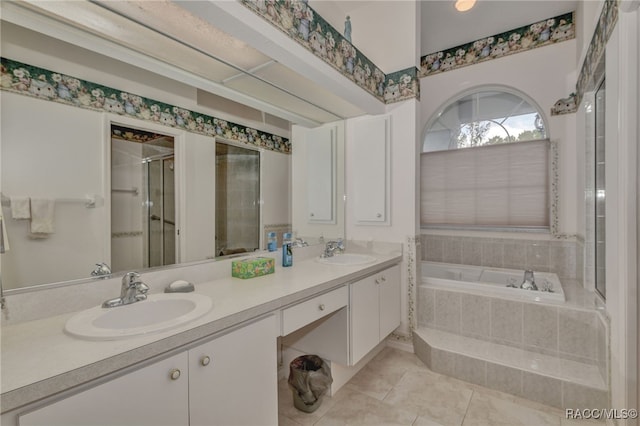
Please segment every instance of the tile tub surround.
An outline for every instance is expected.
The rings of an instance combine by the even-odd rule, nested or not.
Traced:
[[[418,290],[417,312],[418,328],[427,327],[540,353],[600,366],[602,372],[606,372],[606,337],[607,333],[606,320],[598,310],[569,305],[545,304],[534,302],[504,299],[497,297],[486,296],[424,285],[419,285]]]
[[[475,237],[463,236],[422,234],[422,260],[478,266],[493,267],[512,269],[531,269],[543,272],[552,272],[557,274],[561,280],[568,279],[581,280],[583,275],[582,260],[582,246],[579,242],[570,240],[549,240]]]
[[[420,328],[414,332],[414,346],[416,355],[434,372],[507,393],[558,408],[609,408],[609,397],[606,385],[602,379],[597,366],[577,362],[515,348],[434,329]]]
[[[213,309],[202,318],[172,330],[129,339],[113,341],[87,341],[73,338],[63,333],[64,323],[76,312],[97,305],[119,293],[120,277],[104,280],[96,280],[68,286],[7,296],[8,313],[14,319],[2,322],[2,393],[0,400],[3,413],[169,352],[243,322],[278,310],[283,307],[357,279],[383,268],[396,264],[402,260],[402,244],[393,244],[394,250],[385,254],[375,251],[377,262],[369,265],[342,267],[329,267],[313,260],[323,247],[306,247],[296,251],[296,260],[291,268],[276,268],[276,273],[249,280],[231,279],[231,259],[170,268],[142,273],[142,279],[149,285],[151,294],[162,292],[166,285],[178,279],[187,279],[195,284],[196,292],[209,296],[213,301]]]
[[[581,405],[587,408],[608,407],[608,333],[607,321],[590,293],[585,290],[574,280],[566,280],[562,283],[568,300],[563,304],[546,304],[532,301],[510,300],[479,293],[470,293],[424,283],[418,286],[417,314],[418,326],[414,333],[414,348],[416,353],[433,371],[470,382],[560,408],[574,408]]]

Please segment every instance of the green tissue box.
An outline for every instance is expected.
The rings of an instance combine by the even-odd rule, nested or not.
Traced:
[[[244,279],[252,278],[274,273],[275,267],[275,258],[260,257],[241,260],[232,261],[232,277]]]

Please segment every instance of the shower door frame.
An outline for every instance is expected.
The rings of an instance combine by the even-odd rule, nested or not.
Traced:
[[[263,196],[264,186],[264,149],[246,144],[233,141],[216,135],[215,140],[215,144],[220,143],[256,152],[258,153],[259,168],[258,175],[259,180],[258,191],[258,198],[257,202],[258,210],[258,249],[263,248],[265,240],[264,229],[264,221],[263,217],[264,213],[264,200]],[[218,253],[217,232],[215,235],[216,241],[214,241],[214,246],[216,250],[216,258],[224,258],[224,256],[219,256]],[[217,220],[217,213],[214,220]],[[216,191],[217,189],[217,181],[216,183]]]

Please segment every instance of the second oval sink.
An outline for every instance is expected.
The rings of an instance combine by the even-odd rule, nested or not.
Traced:
[[[377,259],[371,256],[363,254],[351,253],[346,253],[342,254],[338,254],[331,257],[321,257],[317,258],[317,262],[334,265],[339,265],[350,266],[367,264],[375,262]]]
[[[185,324],[203,316],[211,310],[213,301],[207,296],[190,293],[158,294],[151,295],[145,300],[127,305],[110,308],[103,308],[99,306],[80,312],[69,319],[65,325],[65,332],[73,336],[89,340],[114,340],[163,331]]]

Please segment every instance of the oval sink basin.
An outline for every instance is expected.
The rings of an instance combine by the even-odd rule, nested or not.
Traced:
[[[318,262],[327,264],[336,265],[342,265],[346,266],[361,265],[372,263],[376,261],[376,258],[368,255],[363,254],[349,253],[345,253],[343,254],[338,254],[331,257],[327,257],[325,258],[321,257],[317,258]]]
[[[103,308],[99,306],[80,312],[69,319],[65,325],[65,332],[73,336],[89,340],[114,340],[163,331],[188,323],[208,313],[212,307],[212,302],[210,298],[201,294],[185,293],[163,294],[149,295],[146,300],[127,305],[110,308]]]

